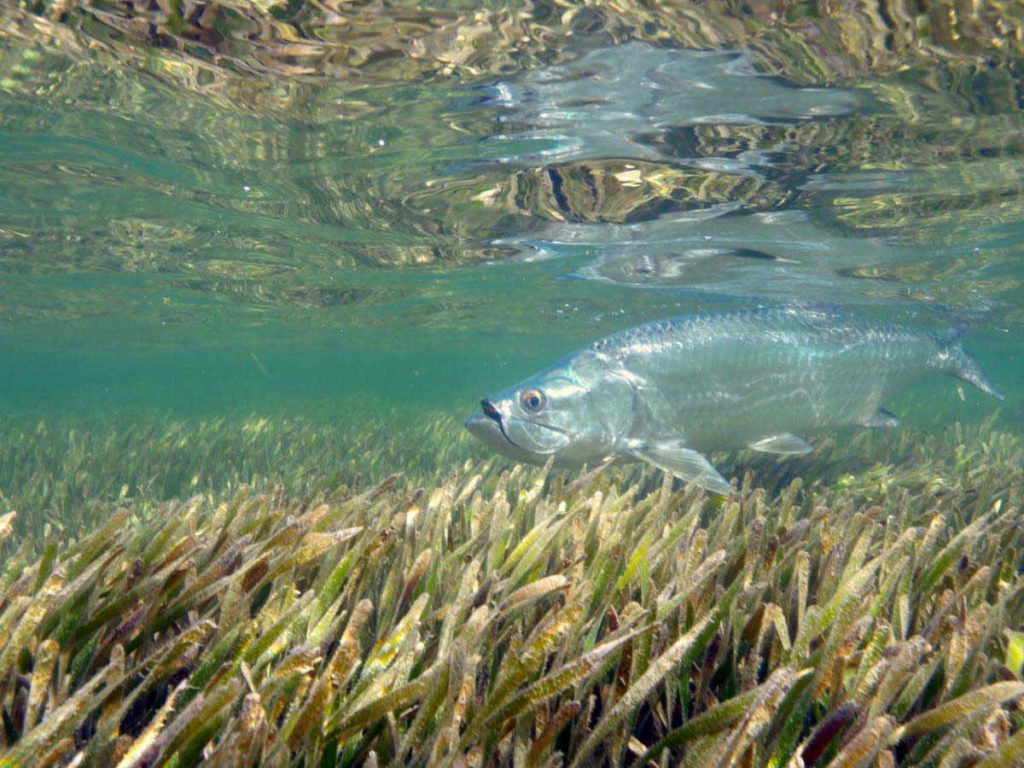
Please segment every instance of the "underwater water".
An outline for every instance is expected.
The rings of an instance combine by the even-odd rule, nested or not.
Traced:
[[[1012,766],[1024,763],[1024,4],[1011,0],[796,0],[416,2],[409,0],[22,0],[0,4],[0,766],[178,766],[509,768],[556,766]],[[712,418],[695,420],[693,450],[664,434],[626,445],[639,462],[572,469],[519,465],[499,453],[512,431],[520,451],[570,446],[589,462],[598,439],[514,416],[549,398],[579,395],[555,370],[552,389],[483,401],[585,344],[650,320],[731,309],[730,354],[709,343],[704,374],[636,358],[605,391],[641,402],[626,380],[729,394],[733,369],[759,400],[820,423],[801,397],[824,381],[836,411],[874,425],[762,438],[757,413],[716,403],[744,440],[724,440]],[[959,331],[979,370],[951,346],[934,355],[965,380],[934,374],[909,385],[872,416],[841,391],[874,391],[855,365],[909,359]],[[834,377],[744,368],[744,361],[802,333],[808,317],[848,351]],[[706,320],[665,324],[606,343],[609,355],[651,351],[651,334],[707,329]],[[649,407],[650,421],[673,421],[676,401]]]
[[[920,34],[898,18],[886,37],[853,44],[830,21],[796,9],[786,18],[743,14],[728,4],[689,26],[693,8],[646,19],[641,8],[556,14],[551,6],[471,12],[456,5],[442,11],[351,11],[356,16],[278,18],[236,8],[166,17],[152,7],[5,10],[0,53],[0,411],[7,422],[63,419],[93,425],[166,419],[307,417],[324,426],[394,412],[404,424],[473,411],[479,398],[595,338],[653,319],[697,311],[795,302],[814,303],[936,329],[967,325],[969,347],[1008,398],[1003,405],[934,377],[914,386],[893,406],[913,428],[979,422],[998,410],[998,428],[1022,431],[1024,296],[1024,128],[1018,58],[1011,46],[984,47],[985,25],[955,40]],[[288,42],[274,23],[308,31],[306,43]],[[853,15],[846,20],[868,36],[879,19]],[[353,457],[324,455],[316,471],[327,473]],[[366,36],[352,39],[348,24],[358,18]]]

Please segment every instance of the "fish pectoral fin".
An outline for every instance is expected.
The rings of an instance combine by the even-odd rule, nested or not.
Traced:
[[[877,413],[862,423],[861,426],[872,428],[893,428],[900,425],[900,419],[894,414],[885,409],[880,409]]]
[[[722,494],[730,494],[733,489],[704,456],[693,450],[686,448],[681,443],[645,443],[631,448],[630,455],[649,463],[676,477],[712,492]]]
[[[801,438],[789,433],[782,433],[764,438],[748,445],[750,449],[763,452],[782,454],[804,454],[813,451],[813,447]]]

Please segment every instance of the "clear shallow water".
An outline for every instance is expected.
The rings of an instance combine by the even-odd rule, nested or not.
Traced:
[[[48,25],[32,14],[8,14],[0,51],[0,412],[37,418],[80,414],[96,420],[134,409],[187,417],[233,414],[312,413],[328,421],[376,408],[399,407],[412,414],[469,412],[480,395],[510,383],[593,338],[651,319],[692,311],[786,301],[822,302],[930,326],[970,321],[969,346],[1008,398],[997,425],[1024,430],[1021,333],[1024,328],[1024,209],[1019,64],[1010,52],[923,59],[898,46],[870,66],[827,38],[810,62],[791,51],[808,32],[797,20],[788,29],[740,34],[727,29],[700,50],[671,24],[632,40],[608,19],[561,21],[538,6],[519,50],[501,46],[460,59],[432,47],[446,30],[471,30],[472,16],[456,6],[422,38],[425,52],[334,69],[263,57],[234,26],[216,44],[141,42],[99,12]],[[908,391],[896,406],[913,426],[985,418],[997,405],[937,378]],[[323,33],[306,43],[321,54],[327,45]]]

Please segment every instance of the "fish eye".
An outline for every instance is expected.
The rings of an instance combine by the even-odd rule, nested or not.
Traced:
[[[520,396],[520,403],[523,409],[530,413],[536,413],[542,410],[546,404],[546,397],[542,391],[538,389],[530,389],[522,392]]]

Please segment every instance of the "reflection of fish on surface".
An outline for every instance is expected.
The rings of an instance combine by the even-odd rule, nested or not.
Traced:
[[[767,262],[775,262],[775,266],[801,263],[751,248],[719,248],[695,247],[666,250],[648,249],[641,251],[605,255],[576,271],[572,276],[581,278],[633,287],[664,287],[713,285],[747,277],[755,279],[762,274]]]
[[[529,378],[482,401],[482,412],[469,417],[465,426],[484,443],[513,459],[539,464],[554,456],[557,465],[595,464],[615,458],[646,461],[682,479],[721,494],[731,488],[704,456],[707,452],[745,447],[780,454],[805,453],[813,449],[798,435],[841,425],[894,426],[899,421],[882,406],[909,382],[933,372],[954,376],[999,399],[1003,397],[989,382],[974,359],[960,346],[960,331],[937,333],[810,308],[783,307],[692,315],[645,324],[596,341]]]
[[[891,269],[918,263],[926,266],[944,255],[937,249],[848,235],[825,227],[811,219],[805,212],[794,210],[742,214],[733,207],[721,206],[706,210],[686,212],[628,224],[558,222],[531,235],[494,241],[496,245],[513,248],[518,252],[513,261],[539,262],[554,259],[588,257],[588,262],[559,277],[563,279],[581,279],[639,288],[665,288],[782,300],[797,295],[813,295],[820,301],[836,302],[885,300],[906,295],[906,285],[888,277]]]

